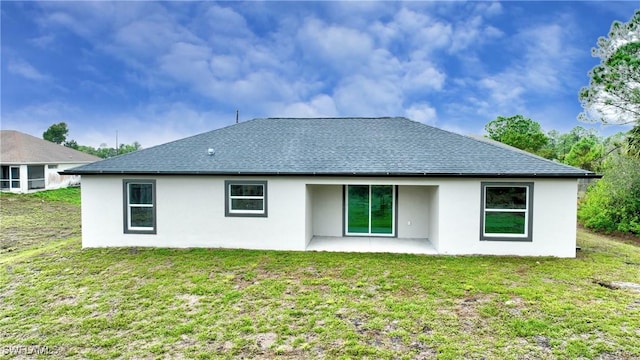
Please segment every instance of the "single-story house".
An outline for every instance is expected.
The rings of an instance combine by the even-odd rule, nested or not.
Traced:
[[[59,172],[68,169],[100,160],[100,158],[45,140],[13,130],[0,130],[0,191],[5,191],[25,193],[34,191],[59,188],[79,184],[81,178],[76,175],[60,175]]]
[[[82,175],[82,247],[136,246],[141,247],[210,247],[287,250],[371,251],[440,254],[482,254],[575,257],[577,179],[599,177],[595,173],[547,160],[521,151],[475,139],[402,118],[260,118],[68,170],[64,174]]]

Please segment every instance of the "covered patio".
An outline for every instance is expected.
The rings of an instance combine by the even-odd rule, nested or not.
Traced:
[[[349,252],[366,252],[423,254],[434,255],[439,253],[427,238],[400,238],[378,237],[350,237],[314,236],[306,247],[307,251]]]
[[[388,182],[370,180],[372,184],[349,184],[350,179],[340,179],[331,184],[307,184],[306,235],[307,242],[304,249],[308,251],[358,252],[438,254],[438,185],[415,184],[404,179],[398,179]]]

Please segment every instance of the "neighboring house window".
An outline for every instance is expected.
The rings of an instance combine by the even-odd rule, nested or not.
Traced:
[[[5,190],[20,189],[20,166],[2,166],[1,171],[0,188]]]
[[[27,169],[28,179],[28,189],[45,189],[45,174],[44,165],[28,165]]]
[[[267,217],[267,181],[237,181],[225,181],[225,216],[246,216]]]
[[[482,194],[481,235],[481,240],[529,241],[532,241],[532,215],[533,183],[495,183],[481,182]]]
[[[124,232],[129,233],[152,234],[156,234],[156,192],[155,190],[156,184],[155,180],[125,180],[123,181],[124,201]]]

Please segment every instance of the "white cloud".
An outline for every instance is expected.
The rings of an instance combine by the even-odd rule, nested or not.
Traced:
[[[37,81],[47,81],[51,80],[50,76],[42,73],[29,63],[23,60],[19,59],[13,59],[8,62],[7,68],[9,72],[19,75],[27,79]]]
[[[208,30],[211,31],[212,35],[221,35],[225,37],[239,37],[243,38],[250,37],[253,35],[248,28],[246,20],[243,16],[232,9],[227,7],[223,7],[216,5],[212,5],[207,9],[205,17],[208,26]]]
[[[168,51],[172,44],[187,41],[196,42],[199,40],[186,30],[180,26],[176,25],[173,20],[166,14],[160,13],[158,14],[151,14],[144,18],[133,21],[121,27],[119,27],[113,36],[113,44],[108,46],[109,51],[129,61],[134,59],[138,62],[142,62],[147,63],[152,60],[157,56]]]
[[[531,97],[535,95],[548,94],[559,94],[576,84],[576,75],[572,67],[576,56],[579,52],[572,44],[572,36],[567,26],[551,22],[530,26],[522,29],[512,37],[508,39],[507,45],[515,55],[506,67],[493,73],[481,73],[476,80],[476,89],[487,93],[487,97],[481,99],[476,95],[470,99],[477,109],[477,113],[485,115],[498,113],[507,114],[526,112]]]
[[[394,17],[392,22],[388,25],[397,34],[396,39],[400,41],[407,41],[411,46],[413,54],[420,54],[421,57],[429,57],[434,50],[445,48],[451,44],[452,28],[451,24],[433,18],[426,13],[419,12],[406,8],[401,8]]]
[[[489,17],[499,15],[503,13],[503,8],[500,2],[496,1],[490,2],[479,2],[475,4],[475,12],[480,13]]]
[[[479,87],[489,91],[490,99],[494,101],[490,106],[497,105],[501,108],[518,106],[522,101],[521,97],[525,92],[527,90],[523,84],[523,78],[517,73],[513,71],[508,71],[494,76],[490,76],[479,80]]]
[[[49,34],[41,36],[30,39],[30,43],[31,43],[38,47],[42,48],[46,48],[50,46],[55,40],[55,36],[52,34]]]
[[[413,61],[404,65],[405,73],[402,79],[403,88],[404,88],[410,91],[418,91],[423,92],[427,90],[441,90],[444,85],[446,77],[445,73],[436,68],[434,65],[427,61]]]
[[[194,44],[186,42],[177,42],[172,45],[170,50],[158,60],[159,68],[163,73],[184,84],[190,85],[203,94],[210,94],[212,78],[209,62],[212,56],[211,49],[206,46]]]
[[[211,58],[209,63],[211,72],[216,78],[225,79],[230,79],[237,78],[241,73],[241,68],[242,60],[238,57],[234,55],[218,55],[214,54]]]
[[[412,104],[405,112],[405,116],[413,120],[418,121],[422,123],[430,125],[434,125],[437,121],[437,113],[435,108],[431,106],[427,103],[420,103],[416,104]]]
[[[277,113],[271,114],[271,116],[294,117],[333,117],[337,116],[337,112],[335,104],[332,98],[325,94],[321,94],[314,97],[307,102],[298,102],[285,106],[281,113]]]
[[[343,116],[392,116],[402,113],[402,101],[403,95],[397,85],[385,79],[373,79],[358,75],[348,78],[339,85],[337,87],[334,94],[334,100],[336,103],[339,114]]]
[[[366,63],[373,50],[373,41],[369,35],[358,30],[342,26],[328,25],[317,19],[313,18],[309,18],[298,32],[298,43],[305,58],[312,63],[319,63],[340,73],[349,73]]]

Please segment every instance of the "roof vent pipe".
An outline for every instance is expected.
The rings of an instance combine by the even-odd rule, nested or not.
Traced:
[[[207,152],[209,156],[213,156],[215,154],[215,150],[212,148],[208,148]]]

